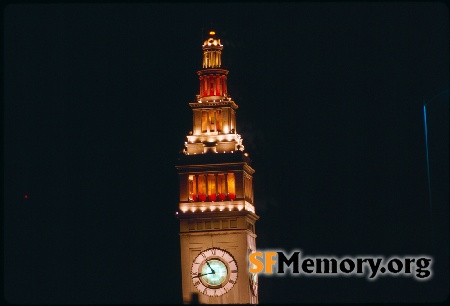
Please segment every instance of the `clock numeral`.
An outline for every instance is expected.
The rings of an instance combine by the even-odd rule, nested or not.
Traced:
[[[206,287],[203,291],[203,294],[207,294],[208,289]]]
[[[233,260],[228,261],[228,263],[231,263],[235,260],[231,259]]]
[[[200,284],[200,281],[196,281],[194,284],[195,288],[196,287]]]
[[[216,255],[216,249],[211,249],[212,254],[215,255]]]
[[[229,283],[234,284],[236,284],[236,281],[235,281],[231,279],[230,278]]]
[[[202,252],[201,254],[204,258],[205,259],[208,257]]]
[[[237,273],[239,271],[237,270],[231,270],[231,273]]]

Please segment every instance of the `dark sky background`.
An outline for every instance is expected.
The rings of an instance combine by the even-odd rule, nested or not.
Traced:
[[[303,256],[410,255],[431,255],[434,259],[432,280],[420,283],[412,277],[379,277],[374,283],[358,277],[260,277],[260,303],[341,302],[435,302],[446,298],[449,291],[449,153],[448,149],[449,27],[448,7],[438,3],[351,3],[145,4],[64,4],[8,5],[4,9],[4,279],[5,299],[11,303],[69,304],[104,303],[181,303],[180,253],[177,218],[178,178],[174,167],[192,123],[190,106],[199,90],[197,72],[201,67],[202,34],[214,27],[224,46],[223,67],[230,70],[228,81],[229,93],[239,106],[236,126],[253,161],[255,204],[260,219],[256,225],[258,249],[303,250]],[[431,204],[429,199],[423,109],[423,101],[428,101],[428,121]]]

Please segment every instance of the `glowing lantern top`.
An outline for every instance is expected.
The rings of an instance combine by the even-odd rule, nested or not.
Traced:
[[[210,37],[206,40],[204,42],[202,48],[204,52],[203,61],[203,68],[217,68],[221,66],[221,50],[223,49],[223,45],[220,43],[220,39],[215,38],[215,34],[214,30],[209,32]]]

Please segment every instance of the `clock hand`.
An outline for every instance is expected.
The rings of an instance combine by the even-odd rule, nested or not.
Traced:
[[[216,273],[214,272],[209,272],[211,273],[200,274],[200,273],[196,276],[192,277],[194,278],[201,277],[205,275],[214,274]]]
[[[206,261],[206,263],[211,270],[213,275],[214,273],[215,275],[215,272],[210,265],[208,261]]]

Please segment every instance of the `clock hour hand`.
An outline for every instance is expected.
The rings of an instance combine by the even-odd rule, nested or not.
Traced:
[[[215,274],[215,272],[210,265],[208,261],[206,261],[206,263],[210,269],[211,269],[212,273],[207,273],[210,274]]]

